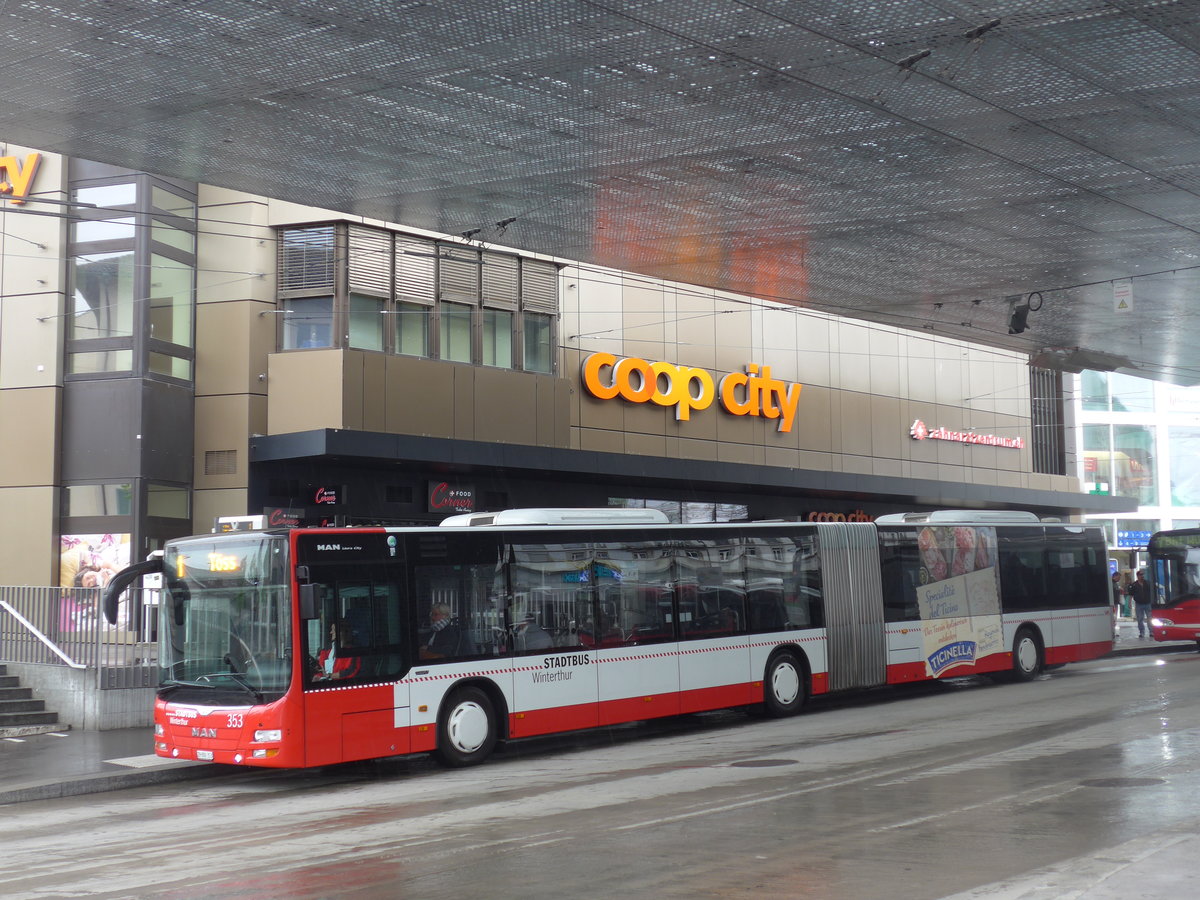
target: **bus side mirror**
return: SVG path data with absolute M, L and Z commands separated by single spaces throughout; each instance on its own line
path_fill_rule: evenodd
M 318 618 L 319 601 L 321 592 L 319 584 L 306 583 L 299 585 L 299 612 L 301 620 L 309 620 Z

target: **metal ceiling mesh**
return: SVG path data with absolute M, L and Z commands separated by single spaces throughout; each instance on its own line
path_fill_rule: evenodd
M 474 228 L 502 244 L 1013 347 L 1088 347 L 1126 357 L 1148 376 L 1200 380 L 1200 344 L 1193 306 L 1200 255 L 1200 0 L 1042 2 L 713 0 L 432 0 L 388 3 L 375 0 L 11 0 L 0 8 L 0 60 L 8 83 L 0 114 L 6 141 L 454 233 Z M 1007 296 L 1038 290 L 1048 298 L 1025 334 L 1009 337 Z M 1113 313 L 1110 281 L 1134 278 L 1135 315 Z M 515 216 L 501 236 L 493 224 Z

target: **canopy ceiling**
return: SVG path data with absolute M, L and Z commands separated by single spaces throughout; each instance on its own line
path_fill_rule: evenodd
M 1042 365 L 1115 369 L 1182 383 L 1200 382 L 1200 0 L 996 0 L 822 0 L 495 0 L 399 2 L 320 0 L 10 0 L 0 8 L 0 60 L 6 84 L 0 103 L 0 140 L 406 224 L 485 241 L 1026 351 Z M 1027 331 L 1009 335 L 1011 298 L 1032 296 Z

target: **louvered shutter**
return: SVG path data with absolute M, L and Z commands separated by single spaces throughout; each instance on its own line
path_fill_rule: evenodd
M 518 258 L 511 256 L 484 252 L 482 259 L 482 297 L 484 306 L 491 308 L 515 311 L 517 307 L 518 293 Z
M 521 260 L 521 302 L 522 308 L 529 311 L 546 313 L 554 315 L 558 315 L 558 269 L 555 264 L 536 260 Z
M 284 296 L 298 296 L 328 294 L 333 294 L 335 279 L 335 256 L 334 225 L 316 227 L 283 229 L 278 234 L 279 259 L 277 280 L 279 295 Z
M 392 240 L 389 232 L 350 224 L 348 236 L 348 252 L 349 264 L 348 279 L 350 292 L 367 294 L 385 298 L 389 296 L 392 282 Z
M 480 297 L 480 257 L 478 251 L 454 246 L 440 245 L 438 261 L 439 300 L 478 304 Z
M 398 233 L 395 238 L 395 295 L 400 301 L 430 306 L 434 305 L 436 298 L 436 244 L 432 241 Z

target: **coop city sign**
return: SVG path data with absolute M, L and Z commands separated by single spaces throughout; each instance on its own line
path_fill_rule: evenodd
M 8 198 L 15 204 L 23 204 L 29 193 L 32 182 L 41 161 L 41 153 L 34 152 L 28 154 L 23 161 L 15 156 L 0 156 L 0 198 Z
M 754 416 L 777 420 L 777 430 L 782 433 L 790 432 L 796 416 L 802 384 L 784 382 L 772 377 L 770 367 L 747 364 L 744 371 L 725 374 L 718 384 L 707 370 L 664 362 L 651 362 L 638 358 L 619 358 L 612 354 L 600 352 L 588 356 L 582 364 L 582 380 L 587 391 L 598 399 L 607 400 L 619 397 L 633 403 L 650 402 L 660 406 L 674 407 L 677 421 L 689 421 L 692 412 L 707 409 L 718 399 L 725 412 L 737 416 Z

